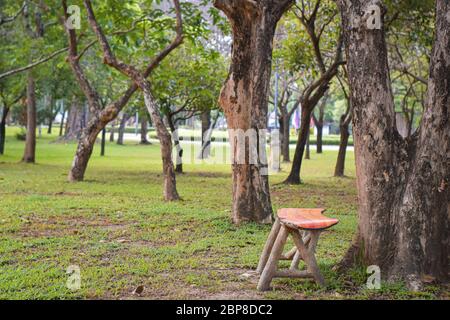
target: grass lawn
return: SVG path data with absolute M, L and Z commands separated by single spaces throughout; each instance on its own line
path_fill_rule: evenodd
M 299 186 L 275 185 L 286 177 L 288 165 L 284 165 L 281 173 L 270 177 L 274 209 L 282 207 L 328 207 L 328 215 L 340 219 L 340 224 L 323 234 L 319 243 L 317 257 L 327 281 L 327 288 L 321 289 L 309 281 L 274 279 L 272 292 L 260 293 L 256 291 L 257 278 L 242 276 L 247 272 L 255 269 L 270 226 L 248 224 L 237 227 L 230 223 L 231 191 L 230 165 L 223 164 L 185 165 L 186 173 L 177 177 L 179 192 L 184 200 L 174 203 L 165 203 L 162 199 L 162 183 L 159 146 L 124 145 L 107 144 L 107 157 L 99 157 L 99 146 L 95 148 L 84 183 L 71 184 L 65 181 L 76 145 L 53 143 L 56 137 L 45 135 L 38 139 L 36 166 L 19 163 L 23 150 L 23 142 L 15 139 L 13 128 L 7 130 L 6 154 L 0 157 L 0 299 L 182 299 L 234 299 L 245 298 L 249 299 L 356 298 L 449 298 L 442 287 L 429 287 L 425 293 L 409 293 L 401 284 L 385 285 L 378 291 L 366 290 L 364 284 L 366 275 L 364 270 L 354 270 L 345 275 L 335 273 L 332 268 L 342 257 L 352 238 L 356 225 L 356 198 L 354 160 L 352 151 L 347 158 L 347 178 L 338 179 L 332 177 L 337 152 L 329 151 L 322 155 L 312 154 L 312 160 L 306 161 L 303 171 L 304 184 Z M 71 265 L 78 265 L 81 271 L 81 290 L 75 291 L 68 290 L 66 269 Z M 145 286 L 141 296 L 132 295 L 137 286 Z

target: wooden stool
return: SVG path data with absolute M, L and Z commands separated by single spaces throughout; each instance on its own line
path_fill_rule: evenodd
M 339 220 L 327 217 L 322 214 L 326 209 L 279 209 L 278 215 L 267 240 L 259 261 L 257 272 L 261 274 L 258 285 L 258 291 L 265 291 L 269 289 L 271 281 L 274 277 L 295 278 L 312 278 L 322 287 L 325 283 L 316 262 L 315 253 L 316 246 L 321 232 L 330 227 L 337 224 Z M 296 246 L 283 255 L 283 248 L 290 233 Z M 277 270 L 279 260 L 292 260 L 289 270 Z M 304 261 L 308 269 L 304 271 L 298 270 L 300 260 Z

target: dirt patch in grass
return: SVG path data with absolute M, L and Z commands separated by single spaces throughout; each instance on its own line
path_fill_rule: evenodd
M 23 219 L 24 221 L 18 235 L 21 237 L 33 237 L 37 238 L 42 237 L 59 237 L 69 235 L 76 235 L 81 233 L 87 229 L 98 228 L 108 231 L 116 232 L 127 228 L 133 223 L 120 224 L 111 222 L 108 218 L 98 219 L 91 219 L 81 216 L 65 216 L 37 217 L 33 215 Z

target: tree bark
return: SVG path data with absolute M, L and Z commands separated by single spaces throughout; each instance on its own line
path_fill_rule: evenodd
M 35 81 L 31 71 L 29 71 L 27 77 L 27 129 L 24 154 L 22 160 L 22 161 L 26 163 L 35 163 L 36 136 L 36 119 L 37 121 L 36 112 L 36 106 L 35 85 Z
M 105 156 L 106 139 L 106 128 L 104 128 L 102 129 L 101 144 L 101 149 L 100 156 Z
M 209 132 L 211 125 L 211 112 L 210 110 L 206 110 L 201 114 L 202 132 L 202 138 L 201 136 L 202 142 L 202 149 L 199 156 L 200 159 L 205 159 L 209 158 L 210 154 L 211 135 L 210 137 Z
M 140 130 L 141 135 L 141 139 L 140 144 L 142 144 L 146 145 L 150 144 L 150 143 L 147 138 L 148 130 L 148 120 L 147 118 L 143 116 L 141 119 L 141 132 Z
M 114 142 L 115 140 L 115 119 L 111 124 L 111 129 L 109 139 L 110 142 Z
M 307 106 L 302 106 L 301 113 L 301 122 L 297 142 L 292 166 L 291 171 L 288 177 L 285 181 L 285 183 L 290 184 L 301 184 L 300 172 L 306 145 L 309 136 L 310 130 L 310 126 L 311 112 Z
M 3 108 L 2 112 L 2 116 L 0 120 L 0 155 L 3 155 L 4 153 L 5 148 L 6 132 L 6 120 L 10 109 L 9 107 L 5 105 Z
M 81 137 L 82 129 L 83 116 L 82 107 L 81 103 L 78 101 L 76 97 L 73 97 L 69 110 L 64 137 L 63 139 L 67 141 L 72 140 L 77 140 Z
M 283 161 L 286 162 L 290 162 L 290 148 L 289 150 L 290 144 L 290 118 L 288 113 L 286 113 L 282 115 L 282 123 L 281 127 L 282 135 L 282 142 L 281 140 L 282 146 L 282 151 Z
M 119 126 L 117 144 L 119 145 L 123 145 L 124 143 L 124 137 L 126 126 L 127 121 L 130 119 L 130 115 L 126 113 L 123 114 L 123 115 Z
M 307 134 L 306 143 L 305 160 L 309 160 L 311 159 L 310 152 L 310 129 Z
M 64 123 L 66 114 L 66 110 L 63 110 L 62 117 L 59 130 L 59 137 L 62 137 L 63 133 Z
M 341 118 L 340 123 L 340 140 L 339 149 L 335 170 L 334 176 L 337 177 L 343 177 L 344 175 L 345 166 L 346 152 L 347 150 L 350 133 L 349 132 L 349 123 L 345 122 L 345 116 L 344 114 Z
M 47 134 L 52 134 L 53 121 L 55 117 L 54 114 L 54 110 L 53 106 L 54 104 L 54 100 L 53 96 L 50 96 L 49 106 L 48 107 L 49 111 L 48 120 L 48 125 Z
M 183 159 L 182 161 L 183 154 L 183 150 L 180 143 L 179 138 L 178 132 L 171 115 L 167 115 L 167 119 L 172 135 L 173 142 L 175 146 L 176 150 L 176 161 L 175 172 L 179 173 L 183 173 Z
M 233 223 L 240 223 L 246 221 L 253 221 L 261 223 L 270 223 L 272 219 L 272 209 L 267 171 L 267 159 L 265 147 L 261 147 L 262 140 L 253 145 L 246 139 L 244 143 L 236 143 L 234 133 L 238 130 L 255 135 L 257 140 L 259 140 L 267 128 L 268 94 L 270 79 L 272 56 L 272 43 L 276 26 L 283 13 L 291 6 L 294 1 L 288 0 L 265 0 L 257 1 L 215 0 L 214 5 L 226 14 L 232 26 L 233 40 L 231 64 L 228 77 L 222 89 L 219 101 L 221 107 L 224 111 L 230 131 L 230 139 L 232 150 L 233 204 L 232 209 Z M 250 161 L 250 152 L 257 150 L 254 161 Z M 243 153 L 245 160 L 238 159 Z
M 323 131 L 325 112 L 326 105 L 328 98 L 328 94 L 325 94 L 320 105 L 319 110 L 319 116 L 318 118 L 314 116 L 314 112 L 313 115 L 314 123 L 316 127 L 317 132 L 316 145 L 316 152 L 319 154 L 323 153 Z
M 359 208 L 358 233 L 344 260 L 343 265 L 359 261 L 366 265 L 379 265 L 383 277 L 389 280 L 404 280 L 413 289 L 420 289 L 423 277 L 440 281 L 448 281 L 449 251 L 449 229 L 448 223 L 450 195 L 449 189 L 450 171 L 450 126 L 449 117 L 450 85 L 450 14 L 450 2 L 446 0 L 436 0 L 436 34 L 432 52 L 426 106 L 419 132 L 408 139 L 402 138 L 396 130 L 394 104 L 390 80 L 384 26 L 379 29 L 369 28 L 366 19 L 361 19 L 358 25 L 352 17 L 362 16 L 365 11 L 374 11 L 369 7 L 374 1 L 341 1 L 339 5 L 344 25 L 352 105 Z
M 145 104 L 152 119 L 152 122 L 156 130 L 160 143 L 161 153 L 163 166 L 164 184 L 164 189 L 163 193 L 166 201 L 174 201 L 180 199 L 176 187 L 176 181 L 174 167 L 172 159 L 172 145 L 171 136 L 163 122 L 159 112 L 156 107 L 155 101 L 151 93 L 150 84 L 147 80 L 141 79 L 139 86 L 143 92 Z

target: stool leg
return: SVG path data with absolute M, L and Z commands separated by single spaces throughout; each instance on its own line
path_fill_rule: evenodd
M 260 273 L 263 271 L 269 257 L 271 251 L 280 229 L 280 223 L 278 218 L 277 218 L 274 223 L 272 227 L 271 231 L 266 242 L 260 258 L 259 263 L 257 268 L 257 272 Z
M 291 263 L 290 269 L 293 270 L 297 270 L 299 265 L 300 259 L 301 261 L 301 256 L 299 251 L 297 250 Z
M 277 269 L 278 261 L 281 255 L 289 233 L 285 226 L 281 226 L 280 231 L 273 246 L 270 256 L 264 269 L 259 280 L 257 289 L 260 291 L 265 291 L 269 289 L 272 280 Z
M 309 271 L 311 272 L 315 280 L 319 285 L 323 286 L 325 283 L 323 276 L 322 276 L 318 267 L 314 252 L 320 233 L 320 231 L 311 231 L 311 239 L 308 248 L 306 247 L 298 230 L 292 230 L 291 234 L 292 234 L 294 242 L 299 250 L 301 255 L 307 266 Z
M 298 251 L 296 246 L 294 247 L 296 251 L 296 252 L 290 267 L 291 270 L 298 270 L 299 263 L 302 258 L 300 252 Z M 302 237 L 303 242 L 306 247 L 309 245 L 311 238 L 311 236 L 309 232 L 304 232 L 303 235 L 303 239 Z

